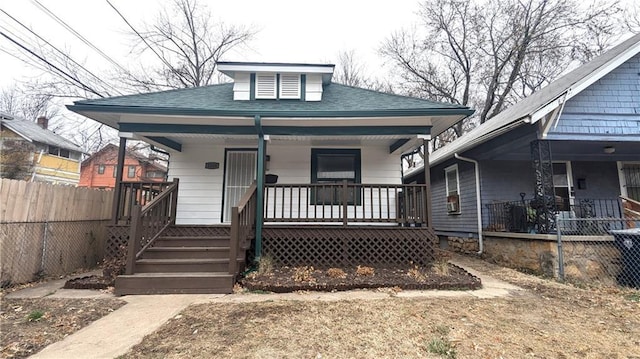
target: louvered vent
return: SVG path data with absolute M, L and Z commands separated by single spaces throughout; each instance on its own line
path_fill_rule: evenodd
M 280 92 L 279 97 L 283 99 L 300 99 L 300 75 L 296 74 L 293 75 L 289 74 L 280 74 Z
M 276 99 L 276 74 L 256 74 L 256 99 Z

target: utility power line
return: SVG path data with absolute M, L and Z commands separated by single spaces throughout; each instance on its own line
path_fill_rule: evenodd
M 88 46 L 93 49 L 104 58 L 115 66 L 119 68 L 123 71 L 128 74 L 130 72 L 122 66 L 97 47 L 69 25 L 63 20 L 53 13 L 53 12 L 43 5 L 37 0 L 31 0 L 32 2 L 50 17 L 60 24 L 84 43 Z
M 25 51 L 29 53 L 56 70 L 57 71 L 62 74 L 74 83 L 78 84 L 81 88 L 94 94 L 102 98 L 104 96 L 94 89 L 68 73 L 50 62 L 46 59 L 25 46 L 8 35 L 4 32 L 0 30 L 0 35 L 1 35 Z
M 176 69 L 148 43 L 146 39 L 136 30 L 124 16 L 109 0 L 105 0 L 113 9 L 123 20 L 129 27 L 144 43 L 170 70 L 175 73 L 177 73 Z M 36 1 L 38 0 L 33 0 Z
M 63 56 L 63 58 L 69 60 L 80 68 L 86 72 L 91 76 L 103 84 L 110 88 L 119 95 L 123 95 L 119 90 L 96 75 L 81 64 L 76 61 L 67 54 L 60 50 L 55 46 L 28 27 L 5 11 L 5 10 L 0 9 L 0 11 L 24 28 L 48 45 L 56 51 Z M 27 41 L 21 40 L 25 43 Z

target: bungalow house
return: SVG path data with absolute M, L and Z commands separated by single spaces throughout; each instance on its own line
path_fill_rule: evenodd
M 73 143 L 48 129 L 48 119 L 44 117 L 37 118 L 37 123 L 12 116 L 8 114 L 0 113 L 0 148 L 2 152 L 0 167 L 2 177 L 40 182 L 47 182 L 55 184 L 77 185 L 80 177 L 80 163 L 83 150 Z
M 84 187 L 104 189 L 115 189 L 118 158 L 118 146 L 112 144 L 108 144 L 86 159 L 81 164 L 81 171 L 79 187 Z M 129 150 L 125 152 L 125 157 L 123 165 L 123 180 L 127 182 L 164 182 L 166 175 L 166 167 L 151 158 Z
M 432 259 L 436 238 L 431 229 L 429 185 L 402 185 L 401 155 L 414 149 L 474 111 L 466 107 L 383 93 L 331 83 L 334 65 L 306 64 L 221 62 L 217 68 L 234 82 L 203 87 L 75 102 L 69 109 L 119 130 L 120 146 L 109 250 L 117 255 L 119 248 L 126 248 L 127 270 L 116 281 L 116 293 L 230 292 L 235 276 L 247 260 L 268 256 L 277 262 L 292 265 L 340 266 L 373 263 L 427 262 Z M 121 185 L 127 139 L 143 140 L 170 153 L 167 182 L 143 188 L 132 188 Z M 141 192 L 152 199 L 143 208 L 136 204 Z
M 619 198 L 627 202 L 640 201 L 640 33 L 623 42 L 600 56 L 570 72 L 481 125 L 431 154 L 429 162 L 433 199 L 433 226 L 437 234 L 450 244 L 469 252 L 477 251 L 508 265 L 548 273 L 542 248 L 555 247 L 556 233 L 555 214 L 569 226 L 571 218 L 620 218 L 625 214 Z M 422 183 L 424 169 L 416 169 L 405 175 L 405 183 Z

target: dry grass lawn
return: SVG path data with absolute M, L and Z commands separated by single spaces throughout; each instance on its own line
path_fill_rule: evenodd
M 393 297 L 382 300 L 362 300 L 329 302 L 309 301 L 285 301 L 250 303 L 214 303 L 191 306 L 135 347 L 125 358 L 422 358 L 640 358 L 640 292 L 611 289 L 582 289 L 560 284 L 474 260 L 472 267 L 525 288 L 507 297 L 492 299 L 480 299 L 472 297 L 408 299 Z

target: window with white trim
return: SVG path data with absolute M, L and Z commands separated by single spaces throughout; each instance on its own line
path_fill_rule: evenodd
M 99 164 L 98 167 L 98 174 L 104 174 L 105 170 L 105 165 L 103 164 Z
M 277 88 L 276 84 L 277 74 L 261 74 L 256 74 L 255 87 L 255 99 L 277 99 Z
M 460 201 L 460 194 L 459 175 L 458 168 L 457 164 L 445 168 L 446 201 L 447 214 L 461 214 Z

